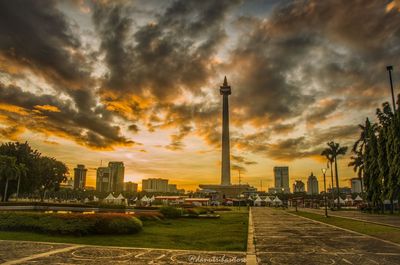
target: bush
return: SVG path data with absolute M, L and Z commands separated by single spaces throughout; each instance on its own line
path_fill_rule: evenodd
M 0 215 L 0 230 L 25 231 L 32 231 L 52 234 L 75 235 L 104 234 L 130 234 L 139 232 L 142 228 L 142 224 L 140 220 L 132 216 L 124 214 L 80 214 L 76 213 L 66 214 L 50 214 L 38 213 L 16 212 L 2 212 Z
M 126 206 L 121 204 L 114 204 L 99 202 L 90 202 L 86 203 L 86 206 L 89 206 L 102 209 L 126 209 Z
M 182 210 L 183 209 L 170 206 L 160 207 L 160 212 L 167 218 L 178 218 L 182 216 Z
M 159 212 L 136 212 L 134 213 L 135 217 L 136 217 L 143 221 L 158 221 L 164 218 L 163 214 Z
M 190 216 L 198 216 L 198 215 L 210 213 L 208 212 L 210 211 L 205 208 L 200 207 L 196 207 L 194 208 L 188 208 L 184 210 L 184 213 Z

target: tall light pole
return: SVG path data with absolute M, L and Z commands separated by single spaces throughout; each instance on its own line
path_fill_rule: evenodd
M 323 174 L 324 182 L 324 197 L 325 213 L 325 217 L 328 217 L 327 206 L 327 201 L 326 186 L 326 173 L 327 169 L 326 168 L 322 168 L 321 170 Z
M 393 87 L 392 74 L 393 66 L 389 65 L 391 66 L 387 66 L 386 68 L 389 74 L 390 83 L 391 91 L 392 99 L 394 113 L 396 110 L 395 100 Z

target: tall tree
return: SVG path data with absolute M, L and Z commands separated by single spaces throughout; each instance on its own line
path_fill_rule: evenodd
M 46 157 L 40 157 L 38 161 L 39 175 L 38 173 L 39 181 L 39 189 L 42 202 L 46 192 L 50 190 L 58 190 L 61 182 L 63 182 L 67 180 L 68 169 L 66 165 L 62 162 L 58 161 L 54 158 Z
M 391 151 L 392 147 L 388 146 L 389 136 L 390 127 L 393 121 L 393 113 L 389 104 L 390 103 L 385 102 L 382 106 L 382 110 L 378 108 L 377 111 L 377 115 L 379 122 L 377 129 L 378 167 L 379 165 L 379 178 L 382 184 L 381 199 L 383 201 L 389 199 L 391 203 L 391 213 L 393 213 L 393 193 L 391 192 L 393 185 L 390 181 L 389 174 L 390 173 L 389 158 Z
M 328 147 L 326 152 L 330 153 L 334 160 L 335 170 L 335 175 L 337 191 L 338 201 L 338 208 L 340 208 L 340 194 L 339 181 L 339 177 L 337 163 L 338 157 L 346 154 L 348 147 L 345 146 L 341 147 L 339 143 L 336 143 L 332 141 L 327 143 Z
M 38 172 L 38 165 L 37 160 L 41 155 L 38 151 L 31 148 L 27 142 L 23 143 L 15 142 L 8 142 L 0 145 L 0 155 L 15 157 L 17 164 L 24 164 L 26 168 L 26 174 L 22 174 L 20 178 L 20 184 L 19 193 L 31 193 L 37 189 L 39 185 Z M 14 181 L 9 183 L 8 190 L 13 193 L 16 192 L 19 183 Z M 0 184 L 0 194 L 2 194 L 4 190 L 5 182 L 1 181 Z
M 333 170 L 334 157 L 333 157 L 330 149 L 328 148 L 327 148 L 322 151 L 321 155 L 326 157 L 327 161 L 327 167 L 330 168 L 331 184 L 332 197 L 332 201 L 334 201 L 334 191 L 333 193 L 334 187 Z
M 7 201 L 9 196 L 8 189 L 10 180 L 14 180 L 17 179 L 20 173 L 20 170 L 16 162 L 16 158 L 15 157 L 7 156 L 0 155 L 0 177 L 5 183 L 5 187 L 2 199 L 3 202 Z
M 381 196 L 382 190 L 382 182 L 380 178 L 379 164 L 377 159 L 378 155 L 378 145 L 377 138 L 376 134 L 377 128 L 376 124 L 372 124 L 367 117 L 365 126 L 367 141 L 365 146 L 364 163 L 365 163 L 364 168 L 365 172 L 364 173 L 365 184 L 367 192 L 367 200 L 372 202 L 374 208 L 378 208 L 382 203 Z
M 386 148 L 388 165 L 387 186 L 386 190 L 388 194 L 387 195 L 392 202 L 396 197 L 398 200 L 400 188 L 400 110 L 398 106 L 395 112 L 392 119 L 387 131 L 387 139 Z M 397 102 L 399 106 L 400 101 L 398 100 Z M 400 94 L 398 98 L 400 99 Z
M 349 166 L 353 167 L 354 172 L 356 172 L 359 180 L 361 184 L 361 197 L 364 197 L 364 182 L 363 178 L 364 172 L 364 163 L 363 154 L 359 151 L 356 150 L 355 152 L 353 149 L 353 153 L 355 153 L 351 156 L 351 160 L 348 165 Z

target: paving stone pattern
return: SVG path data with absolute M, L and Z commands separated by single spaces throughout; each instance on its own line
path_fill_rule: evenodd
M 400 264 L 400 247 L 394 244 L 386 243 L 380 240 L 354 233 L 296 216 L 281 210 L 264 207 L 252 207 L 252 213 L 253 217 L 255 246 L 258 264 L 294 264 L 298 265 L 329 264 L 360 264 L 364 265 L 389 264 Z
M 175 250 L 146 249 L 134 248 L 103 247 L 45 243 L 34 242 L 0 241 L 0 264 L 24 264 L 28 265 L 49 264 L 66 265 L 79 264 L 92 265 L 115 264 L 191 264 L 245 264 L 245 253 L 237 252 L 217 252 L 197 251 Z

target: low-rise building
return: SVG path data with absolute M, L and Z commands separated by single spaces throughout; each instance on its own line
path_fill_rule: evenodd
M 128 182 L 124 182 L 124 191 L 127 192 L 131 192 L 131 193 L 139 191 L 138 190 L 138 184 L 130 181 Z
M 299 180 L 295 180 L 295 183 L 293 185 L 293 191 L 294 193 L 299 192 L 305 192 L 305 185 L 303 181 Z

